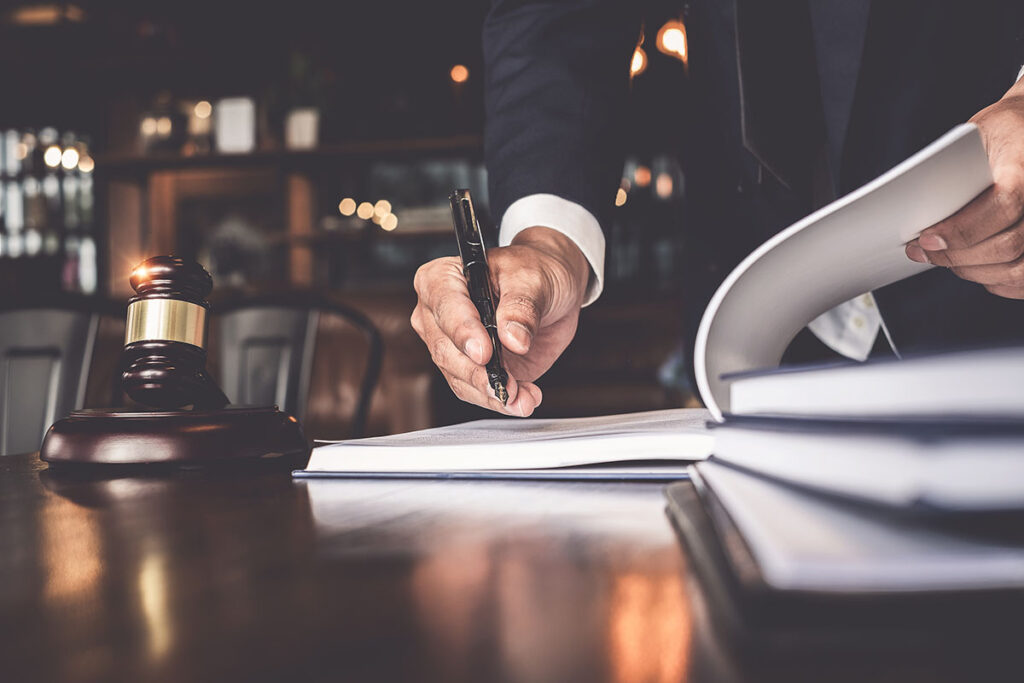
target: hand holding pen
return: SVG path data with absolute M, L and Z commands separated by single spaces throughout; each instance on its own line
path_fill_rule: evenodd
M 572 339 L 590 272 L 586 259 L 572 241 L 559 232 L 543 227 L 532 227 L 518 233 L 509 246 L 492 248 L 486 252 L 492 290 L 496 299 L 495 330 L 502 349 L 501 361 L 508 375 L 506 406 L 497 398 L 486 367 L 493 354 L 493 342 L 470 295 L 460 257 L 441 257 L 423 265 L 416 274 L 415 283 L 418 301 L 410 321 L 455 394 L 462 400 L 510 415 L 529 416 L 541 401 L 542 392 L 533 382 L 551 366 Z

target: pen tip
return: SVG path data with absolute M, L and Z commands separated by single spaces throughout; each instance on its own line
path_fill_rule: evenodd
M 508 394 L 506 389 L 503 384 L 498 383 L 495 387 L 495 396 L 501 401 L 502 405 L 507 405 L 508 398 Z

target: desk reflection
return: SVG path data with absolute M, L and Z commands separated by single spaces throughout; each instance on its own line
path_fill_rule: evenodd
M 332 541 L 320 544 L 320 552 L 336 558 L 369 550 L 341 541 L 345 538 L 362 538 L 371 529 L 380 546 L 411 554 L 410 590 L 417 619 L 429 651 L 444 654 L 434 663 L 442 680 L 475 680 L 485 662 L 493 662 L 511 680 L 591 680 L 673 682 L 684 679 L 690 647 L 690 610 L 683 587 L 683 561 L 665 517 L 659 485 L 577 485 L 498 482 L 355 482 L 315 480 L 307 482 L 318 538 Z

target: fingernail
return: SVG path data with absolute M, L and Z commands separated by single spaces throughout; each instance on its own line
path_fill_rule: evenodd
M 523 402 L 520 400 L 517 404 L 520 417 L 525 417 L 526 413 L 523 406 Z
M 465 345 L 464 352 L 474 361 L 479 362 L 482 356 L 483 350 L 481 343 L 476 339 L 469 339 Z
M 911 245 L 906 248 L 906 256 L 913 261 L 921 263 L 929 263 L 927 253 L 917 245 Z
M 520 323 L 513 321 L 506 323 L 506 329 L 519 344 L 524 347 L 528 347 L 531 340 L 531 335 L 528 329 Z
M 932 251 L 945 250 L 947 247 L 947 243 L 941 236 L 932 234 L 925 234 L 920 237 L 918 241 L 920 245 L 923 249 Z

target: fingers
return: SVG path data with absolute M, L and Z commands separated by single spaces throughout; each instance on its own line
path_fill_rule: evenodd
M 429 262 L 418 270 L 413 284 L 421 301 L 417 307 L 421 315 L 429 314 L 443 334 L 451 340 L 457 348 L 478 364 L 486 363 L 492 352 L 490 339 L 480 320 L 479 313 L 469 297 L 460 262 L 457 258 L 444 258 Z M 429 342 L 417 328 L 421 338 L 431 346 Z M 413 320 L 414 329 L 418 322 Z
M 545 282 L 541 273 L 537 270 L 527 269 L 509 273 L 503 273 L 497 268 L 499 277 L 504 276 L 501 280 L 501 291 L 496 313 L 496 321 L 500 343 L 514 353 L 522 356 L 528 353 L 537 334 L 546 304 Z
M 916 240 L 908 244 L 906 250 L 907 256 L 915 261 L 946 267 L 975 266 L 1010 263 L 1024 256 L 1024 220 L 1015 225 L 973 246 L 962 249 L 949 249 L 942 251 L 925 251 Z
M 461 400 L 499 412 L 516 416 L 529 416 L 540 403 L 542 396 L 539 388 L 529 383 L 520 384 L 510 375 L 507 387 L 509 397 L 505 406 L 497 399 L 488 381 L 486 369 L 457 348 L 454 341 L 439 327 L 433 315 L 420 303 L 414 311 L 412 318 L 413 326 L 426 344 L 434 362 L 441 371 L 452 390 Z
M 997 234 L 1024 218 L 1024 170 L 1004 170 L 996 183 L 952 216 L 923 231 L 917 241 L 921 248 L 929 252 L 964 249 L 972 247 Z
M 495 411 L 518 417 L 529 417 L 540 404 L 542 399 L 542 392 L 535 384 L 527 382 L 518 383 L 510 375 L 508 384 L 509 398 L 507 404 L 503 406 L 497 399 L 489 385 L 482 393 L 478 386 L 454 377 L 445 377 L 457 397 L 466 402 L 481 406 Z

